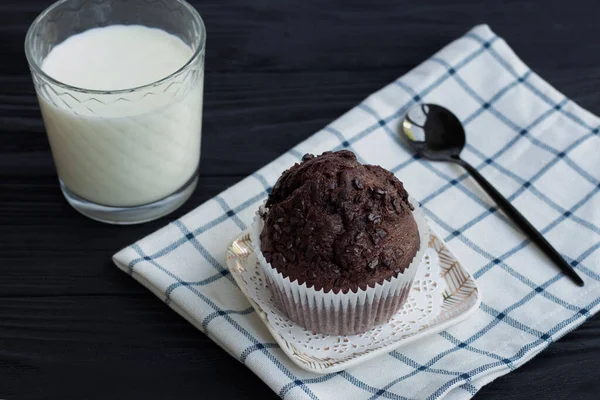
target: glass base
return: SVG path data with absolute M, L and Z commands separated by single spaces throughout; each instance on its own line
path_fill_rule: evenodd
M 186 184 L 173 194 L 156 202 L 139 206 L 127 207 L 114 207 L 95 204 L 78 196 L 68 189 L 60 179 L 59 179 L 62 192 L 68 203 L 76 210 L 82 214 L 94 220 L 106 223 L 122 225 L 126 225 L 137 224 L 151 221 L 164 216 L 174 211 L 187 201 L 197 186 L 198 176 L 194 175 Z

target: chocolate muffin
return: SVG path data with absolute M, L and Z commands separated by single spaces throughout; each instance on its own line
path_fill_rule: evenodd
M 352 152 L 343 150 L 336 152 L 326 152 L 319 156 L 305 155 L 302 161 L 284 172 L 275 185 L 266 204 L 268 211 L 264 217 L 264 228 L 261 234 L 261 249 L 266 260 L 283 275 L 315 289 L 345 293 L 371 287 L 403 272 L 412 261 L 420 245 L 419 234 L 407 193 L 402 183 L 390 172 L 378 166 L 360 164 Z
M 399 309 L 407 298 L 417 269 L 428 243 L 429 230 L 419 210 L 414 208 L 402 183 L 390 172 L 378 166 L 360 164 L 351 151 L 324 152 L 321 156 L 305 155 L 302 161 L 284 172 L 275 185 L 264 207 L 258 213 L 251 231 L 252 243 L 274 301 L 280 311 L 293 321 L 311 331 L 327 334 L 346 335 L 361 333 L 388 321 Z

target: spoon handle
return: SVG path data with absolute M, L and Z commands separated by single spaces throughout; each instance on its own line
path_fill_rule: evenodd
M 464 167 L 467 171 L 478 183 L 496 203 L 513 221 L 548 257 L 575 283 L 579 286 L 583 286 L 584 282 L 576 272 L 553 247 L 531 223 L 498 191 L 471 165 L 457 157 L 453 159 L 459 164 Z

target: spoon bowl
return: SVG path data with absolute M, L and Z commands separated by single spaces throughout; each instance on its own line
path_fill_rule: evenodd
M 410 109 L 406 115 L 402 123 L 402 127 L 403 139 L 418 153 L 428 159 L 435 161 L 448 161 L 453 162 L 460 154 L 465 144 L 466 138 L 464 129 L 461 123 L 455 115 L 447 109 L 441 106 L 433 104 L 421 104 Z

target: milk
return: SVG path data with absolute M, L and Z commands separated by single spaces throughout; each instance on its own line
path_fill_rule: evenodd
M 106 27 L 92 29 L 71 37 L 52 49 L 42 64 L 43 71 L 60 82 L 83 89 L 108 91 L 136 88 L 136 90 L 111 94 L 68 90 L 55 85 L 47 85 L 39 94 L 41 109 L 59 177 L 68 189 L 84 199 L 97 204 L 120 207 L 135 206 L 151 203 L 166 197 L 178 190 L 196 174 L 200 154 L 203 83 L 202 63 L 198 62 L 187 67 L 174 77 L 147 87 L 139 87 L 157 82 L 181 69 L 193 56 L 193 50 L 177 37 L 164 31 L 137 25 L 113 25 Z

